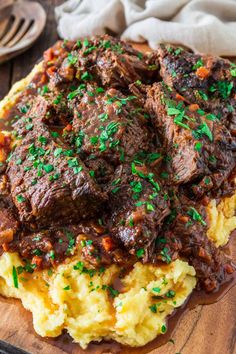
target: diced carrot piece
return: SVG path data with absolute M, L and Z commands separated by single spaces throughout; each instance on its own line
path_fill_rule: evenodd
M 56 70 L 56 67 L 54 66 L 52 66 L 47 69 L 47 74 L 50 76 L 52 76 Z
M 204 79 L 208 77 L 210 72 L 207 68 L 203 67 L 199 67 L 196 71 L 196 75 L 202 79 Z
M 0 145 L 4 145 L 5 140 L 5 136 L 1 131 L 0 133 Z
M 110 251 L 113 249 L 114 245 L 112 238 L 109 236 L 107 236 L 103 238 L 102 241 L 103 249 L 104 247 L 105 251 L 109 252 Z
M 232 274 L 234 271 L 233 267 L 231 267 L 233 266 L 229 264 L 225 264 L 224 267 L 224 268 L 228 274 Z
M 40 268 L 40 267 L 42 263 L 42 257 L 38 256 L 34 256 L 32 259 L 32 264 L 34 264 L 38 267 L 36 268 Z
M 176 95 L 176 99 L 179 100 L 184 101 L 185 99 L 183 96 L 178 93 Z
M 197 104 L 193 104 L 189 105 L 189 110 L 192 112 L 197 111 L 199 109 L 199 105 Z
M 4 243 L 3 242 L 2 247 L 5 253 L 6 252 L 9 250 L 9 244 L 8 243 Z
M 43 73 L 40 80 L 40 83 L 43 84 L 47 83 L 48 80 L 46 75 L 47 74 Z
M 187 223 L 189 220 L 188 216 L 182 215 L 181 215 L 177 218 L 183 223 Z
M 72 130 L 72 125 L 71 124 L 67 124 L 65 128 L 63 129 L 63 133 L 64 131 L 68 132 Z
M 53 50 L 54 49 L 50 48 L 49 49 L 45 51 L 43 57 L 44 55 L 44 59 L 47 63 L 48 62 L 52 60 L 54 56 Z

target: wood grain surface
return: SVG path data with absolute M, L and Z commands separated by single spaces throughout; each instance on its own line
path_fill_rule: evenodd
M 236 287 L 234 287 L 218 302 L 214 304 L 206 306 L 200 306 L 188 312 L 185 312 L 172 336 L 173 341 L 169 341 L 165 345 L 150 352 L 152 354 L 236 354 Z M 35 334 L 32 325 L 32 316 L 28 311 L 24 310 L 20 302 L 16 300 L 10 300 L 0 297 L 0 353 L 19 353 L 6 345 L 11 344 L 23 350 L 32 354 L 86 354 L 86 351 L 82 351 L 77 344 L 72 344 L 71 338 L 66 337 L 48 340 L 41 338 Z M 57 40 L 56 26 L 54 18 L 54 7 L 62 2 L 62 0 L 40 0 L 39 2 L 43 5 L 47 13 L 47 26 L 43 33 L 32 48 L 18 57 L 0 66 L 0 99 L 2 99 L 14 82 L 27 75 L 37 61 L 41 58 L 43 51 Z M 234 248 L 234 258 L 236 261 L 236 234 L 233 240 L 230 247 L 231 253 Z M 144 45 L 138 45 L 138 49 L 145 50 L 149 47 Z M 120 353 L 129 354 L 129 350 L 124 350 Z M 7 343 L 1 347 L 1 341 Z M 109 349 L 104 352 L 109 353 Z M 140 349 L 138 352 L 143 353 Z

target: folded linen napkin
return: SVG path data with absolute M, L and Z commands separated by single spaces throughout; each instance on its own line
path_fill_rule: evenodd
M 197 52 L 211 53 L 217 55 L 236 56 L 236 0 L 69 0 L 60 6 L 56 7 L 55 12 L 58 23 L 58 32 L 61 37 L 67 39 L 76 39 L 88 36 L 104 34 L 108 31 L 121 36 L 122 39 L 138 42 L 143 42 L 147 41 L 151 48 L 156 49 L 157 45 L 162 42 L 184 45 Z

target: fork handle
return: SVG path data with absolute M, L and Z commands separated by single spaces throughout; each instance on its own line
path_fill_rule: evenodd
M 12 5 L 15 1 L 16 0 L 3 0 L 2 2 L 1 0 L 0 7 L 0 11 L 5 8 Z

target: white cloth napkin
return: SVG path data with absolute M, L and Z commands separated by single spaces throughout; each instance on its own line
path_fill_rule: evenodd
M 211 53 L 217 55 L 236 56 L 236 0 L 69 0 L 60 6 L 56 7 L 55 12 L 58 23 L 58 32 L 61 37 L 67 39 L 75 39 L 82 38 L 87 36 L 103 34 L 109 31 L 121 36 L 122 39 L 138 42 L 143 42 L 147 41 L 151 48 L 156 49 L 157 45 L 162 42 L 184 45 L 197 52 Z

